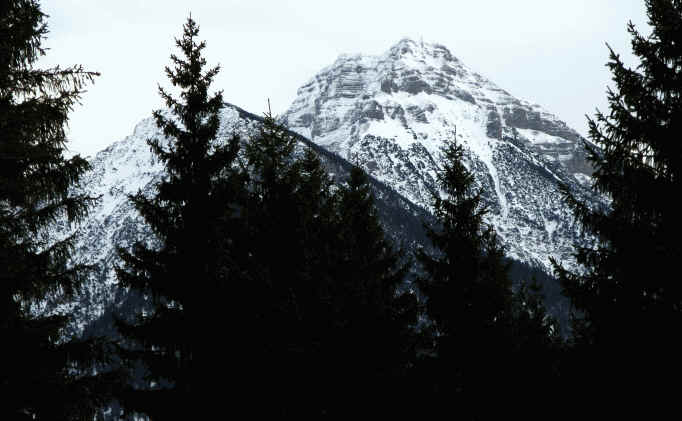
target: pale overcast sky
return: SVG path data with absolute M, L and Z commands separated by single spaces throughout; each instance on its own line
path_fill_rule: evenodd
M 342 53 L 380 54 L 405 36 L 445 45 L 460 60 L 516 97 L 541 104 L 581 133 L 586 134 L 585 114 L 593 114 L 596 107 L 608 111 L 605 90 L 611 76 L 604 66 L 608 57 L 605 41 L 631 63 L 630 38 L 626 31 L 626 22 L 631 19 L 643 33 L 648 33 L 643 0 L 494 0 L 450 1 L 350 0 L 337 1 L 313 0 L 192 0 L 43 0 L 42 7 L 47 14 L 50 33 L 45 45 L 51 49 L 41 64 L 45 66 L 81 64 L 102 74 L 83 97 L 82 104 L 71 116 L 69 149 L 88 156 L 131 133 L 136 123 L 162 105 L 157 93 L 157 83 L 167 85 L 163 70 L 175 50 L 173 38 L 181 34 L 182 25 L 190 12 L 201 27 L 200 37 L 208 43 L 205 54 L 209 64 L 221 64 L 222 70 L 213 86 L 224 91 L 225 100 L 257 114 L 264 112 L 269 97 L 275 114 L 283 113 L 294 98 L 298 88 Z

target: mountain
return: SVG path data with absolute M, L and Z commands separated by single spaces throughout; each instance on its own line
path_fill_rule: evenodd
M 574 242 L 581 236 L 558 190 L 559 184 L 565 184 L 579 197 L 602 203 L 588 188 L 590 169 L 585 159 L 580 136 L 557 118 L 538 106 L 516 99 L 489 81 L 467 68 L 443 46 L 403 39 L 382 56 L 342 56 L 331 66 L 324 69 L 298 91 L 298 96 L 282 119 L 298 136 L 300 152 L 305 145 L 317 151 L 329 173 L 338 181 L 345 179 L 353 162 L 368 170 L 382 222 L 389 235 L 408 252 L 421 245 L 428 247 L 421 222 L 430 220 L 430 195 L 437 190 L 435 180 L 440 164 L 439 149 L 446 139 L 456 139 L 467 148 L 466 163 L 473 172 L 490 211 L 488 221 L 495 225 L 514 264 L 512 271 L 515 277 L 529 277 L 529 272 L 551 273 L 547 258 L 552 255 L 571 265 Z M 71 334 L 92 333 L 108 327 L 112 313 L 140 304 L 139 300 L 118 285 L 114 270 L 118 261 L 116 247 L 129 247 L 137 240 L 152 241 L 151 231 L 126 198 L 139 190 L 152 195 L 154 186 L 164 175 L 164 168 L 153 156 L 146 142 L 147 138 L 163 136 L 151 117 L 139 122 L 131 135 L 111 145 L 90 159 L 93 168 L 84 178 L 78 190 L 101 198 L 90 215 L 76 231 L 76 262 L 91 264 L 95 269 L 76 302 L 58 304 L 57 310 L 75 313 Z M 236 132 L 245 139 L 256 133 L 263 119 L 227 103 L 222 112 L 219 139 L 227 140 Z M 567 312 L 566 303 L 559 300 L 557 285 L 547 284 L 552 312 L 565 322 Z M 55 239 L 75 232 L 64 224 L 53 233 Z M 52 312 L 57 303 L 46 308 Z
M 577 132 L 540 106 L 518 99 L 467 67 L 444 46 L 403 39 L 381 56 L 342 55 L 330 66 L 325 68 L 298 90 L 297 97 L 282 118 L 290 129 L 308 138 L 315 143 L 362 167 L 371 175 L 419 206 L 429 210 L 432 193 L 437 191 L 436 175 L 440 166 L 440 149 L 446 139 L 455 139 L 466 148 L 466 165 L 472 171 L 490 210 L 487 221 L 495 226 L 510 257 L 551 274 L 550 255 L 573 267 L 573 243 L 581 237 L 570 210 L 563 201 L 558 186 L 564 183 L 578 197 L 597 204 L 604 201 L 589 190 L 591 170 L 582 144 L 584 140 Z
M 150 117 L 137 124 L 132 134 L 101 151 L 89 160 L 93 168 L 83 178 L 78 191 L 100 198 L 80 227 L 74 230 L 63 224 L 51 234 L 55 238 L 62 238 L 75 233 L 76 242 L 73 263 L 86 263 L 94 267 L 77 300 L 69 303 L 50 303 L 44 311 L 65 311 L 74 315 L 74 322 L 70 327 L 70 334 L 110 333 L 111 317 L 114 312 L 126 314 L 126 308 L 139 309 L 141 297 L 134 296 L 119 286 L 115 273 L 115 266 L 121 262 L 116 253 L 117 247 L 129 248 L 138 240 L 153 241 L 153 236 L 149 228 L 128 200 L 127 195 L 135 193 L 140 189 L 146 194 L 152 195 L 156 184 L 165 174 L 164 167 L 152 154 L 146 140 L 153 137 L 162 138 L 163 134 L 156 126 L 154 119 Z M 381 182 L 371 179 L 372 190 L 376 198 L 379 215 L 390 237 L 408 251 L 420 244 L 426 243 L 422 222 L 430 218 L 428 212 L 403 197 Z M 220 115 L 221 124 L 218 135 L 219 141 L 227 141 L 235 132 L 245 139 L 256 134 L 263 119 L 230 104 L 226 104 Z M 318 153 L 326 170 L 331 174 L 336 182 L 346 180 L 353 166 L 345 160 L 298 135 L 298 153 L 302 153 L 304 147 L 310 147 Z

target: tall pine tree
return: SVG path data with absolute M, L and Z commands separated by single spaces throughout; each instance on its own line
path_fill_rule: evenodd
M 368 415 L 381 416 L 404 414 L 412 397 L 409 392 L 407 373 L 414 358 L 414 338 L 413 329 L 416 322 L 416 296 L 404 288 L 409 263 L 401 252 L 396 250 L 380 223 L 368 177 L 360 167 L 353 167 L 348 178 L 335 192 L 335 211 L 332 236 L 328 237 L 332 245 L 332 261 L 330 265 L 329 304 L 330 321 L 327 328 L 324 349 L 325 363 L 331 397 L 329 413 L 350 416 L 361 409 Z
M 249 392 L 247 398 L 266 399 L 270 404 L 256 406 L 250 410 L 279 417 L 306 416 L 341 416 L 371 410 L 379 414 L 400 406 L 392 402 L 402 380 L 409 360 L 410 295 L 398 295 L 397 289 L 404 277 L 404 267 L 380 226 L 366 176 L 357 168 L 353 170 L 347 185 L 334 186 L 316 153 L 300 145 L 295 135 L 283 128 L 268 112 L 258 135 L 246 141 L 244 149 L 248 172 L 248 197 L 243 215 L 246 236 L 235 259 L 242 270 L 243 277 L 235 291 L 239 298 L 243 335 L 240 341 L 246 354 L 240 360 L 246 371 L 239 384 Z
M 512 308 L 512 296 L 511 283 L 506 274 L 507 267 L 503 260 L 504 252 L 492 227 L 482 221 L 487 210 L 481 202 L 481 193 L 473 186 L 473 175 L 464 167 L 462 146 L 449 141 L 444 148 L 444 165 L 438 179 L 444 196 L 434 195 L 433 205 L 438 227 L 427 227 L 427 233 L 437 252 L 432 256 L 421 250 L 417 256 L 425 271 L 425 276 L 419 280 L 420 287 L 426 298 L 426 315 L 434 323 L 436 360 L 432 361 L 431 380 L 437 406 L 452 401 L 459 403 L 458 409 L 451 409 L 452 413 L 474 411 L 484 394 L 495 395 L 486 389 L 503 387 L 501 380 L 506 377 L 499 371 L 505 368 L 503 340 Z M 492 408 L 480 407 L 483 411 Z
M 235 258 L 243 276 L 234 291 L 240 316 L 237 320 L 236 339 L 240 346 L 239 363 L 236 369 L 242 402 L 256 402 L 250 410 L 261 415 L 281 417 L 300 413 L 312 405 L 298 386 L 307 383 L 297 381 L 305 377 L 306 357 L 311 355 L 311 342 L 307 340 L 306 322 L 315 311 L 318 285 L 312 274 L 319 265 L 315 260 L 314 241 L 320 226 L 314 219 L 317 214 L 321 225 L 326 217 L 322 212 L 324 196 L 329 184 L 319 162 L 310 153 L 306 154 L 307 165 L 296 153 L 297 143 L 296 136 L 277 123 L 274 117 L 268 111 L 257 134 L 244 142 L 244 159 L 247 172 L 246 197 L 243 214 L 244 233 Z M 266 405 L 257 404 L 262 398 L 270 402 Z
M 183 36 L 175 41 L 183 56 L 170 55 L 174 68 L 166 67 L 166 73 L 171 83 L 182 91 L 179 100 L 160 86 L 159 92 L 171 112 L 154 111 L 157 127 L 162 128 L 165 139 L 149 139 L 148 143 L 155 155 L 165 164 L 166 176 L 156 187 L 156 192 L 150 198 L 141 191 L 129 198 L 153 231 L 160 246 L 155 248 L 148 242 L 137 242 L 131 251 L 119 249 L 124 265 L 116 270 L 121 283 L 149 299 L 151 308 L 131 323 L 121 322 L 121 331 L 133 346 L 127 355 L 132 361 L 141 360 L 148 371 L 147 385 L 131 391 L 123 400 L 130 409 L 145 413 L 154 418 L 192 417 L 211 413 L 219 403 L 216 396 L 222 390 L 213 388 L 213 382 L 225 366 L 220 363 L 225 361 L 215 335 L 224 327 L 222 308 L 233 274 L 224 250 L 233 246 L 231 226 L 237 218 L 237 204 L 243 182 L 239 171 L 235 169 L 240 142 L 236 136 L 224 144 L 216 141 L 219 124 L 219 112 L 223 106 L 222 91 L 209 96 L 209 87 L 219 70 L 218 66 L 205 70 L 206 60 L 201 56 L 206 43 L 196 40 L 200 29 L 191 16 L 183 26 Z
M 73 236 L 54 243 L 49 233 L 60 223 L 74 224 L 82 220 L 93 198 L 70 192 L 90 166 L 81 156 L 66 157 L 66 128 L 69 114 L 83 93 L 83 88 L 99 74 L 77 67 L 39 69 L 34 66 L 46 50 L 40 46 L 47 33 L 46 18 L 36 0 L 7 0 L 0 4 L 0 333 L 2 337 L 3 358 L 0 363 L 0 419 L 90 419 L 108 399 L 108 385 L 113 379 L 95 375 L 92 370 L 98 361 L 93 341 L 77 341 L 63 336 L 68 315 L 40 315 L 31 309 L 47 300 L 72 298 L 85 278 L 88 267 L 70 264 L 73 247 Z
M 437 226 L 425 228 L 435 250 L 432 255 L 421 249 L 417 256 L 425 273 L 418 281 L 425 298 L 425 314 L 433 326 L 422 333 L 432 335 L 433 347 L 422 350 L 424 357 L 418 361 L 415 381 L 424 387 L 416 392 L 428 410 L 456 415 L 468 419 L 496 419 L 503 415 L 516 414 L 535 417 L 537 407 L 518 405 L 528 396 L 539 398 L 548 396 L 546 386 L 554 377 L 559 341 L 552 328 L 552 320 L 548 318 L 537 287 L 529 289 L 524 283 L 514 292 L 507 270 L 508 264 L 504 258 L 504 251 L 492 226 L 483 221 L 487 208 L 482 204 L 481 191 L 475 188 L 472 175 L 463 164 L 463 147 L 449 141 L 444 148 L 444 163 L 439 179 L 442 194 L 435 194 L 433 204 Z
M 635 69 L 628 67 L 610 47 L 609 67 L 613 75 L 614 89 L 608 89 L 609 115 L 598 112 L 594 119 L 589 119 L 590 137 L 594 145 L 585 144 L 594 168 L 593 189 L 611 200 L 606 209 L 579 202 L 567 190 L 565 196 L 586 232 L 599 239 L 595 247 L 578 247 L 576 256 L 585 271 L 571 272 L 555 264 L 566 295 L 570 297 L 579 314 L 574 323 L 574 365 L 568 370 L 576 374 L 576 383 L 601 390 L 640 390 L 641 384 L 648 383 L 647 390 L 669 375 L 676 379 L 680 372 L 678 332 L 682 323 L 682 286 L 676 274 L 682 251 L 680 236 L 682 232 L 682 203 L 676 197 L 682 189 L 682 145 L 677 138 L 682 128 L 682 2 L 675 0 L 646 0 L 646 6 L 652 33 L 648 36 L 641 35 L 632 23 L 628 24 L 634 54 L 641 60 Z

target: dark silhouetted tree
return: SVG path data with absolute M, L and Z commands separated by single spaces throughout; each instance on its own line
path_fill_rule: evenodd
M 61 313 L 47 315 L 37 310 L 47 301 L 56 302 L 73 298 L 87 274 L 88 267 L 71 263 L 74 241 L 73 236 L 55 241 L 53 234 L 59 225 L 72 225 L 82 220 L 94 198 L 71 192 L 90 165 L 78 155 L 67 158 L 65 132 L 69 114 L 82 95 L 84 86 L 92 82 L 97 73 L 85 71 L 81 66 L 41 69 L 35 67 L 37 60 L 46 53 L 41 45 L 48 31 L 39 3 L 33 0 L 7 0 L 0 4 L 0 330 L 3 351 L 0 366 L 0 419 L 91 419 L 98 409 L 106 404 L 114 379 L 104 375 L 95 375 L 93 369 L 106 362 L 99 352 L 104 350 L 93 340 L 84 341 L 66 338 L 64 329 L 70 318 Z
M 463 148 L 450 141 L 444 148 L 444 164 L 438 180 L 444 196 L 434 195 L 433 209 L 439 226 L 427 228 L 427 234 L 437 252 L 432 256 L 421 250 L 417 256 L 425 271 L 425 276 L 419 280 L 419 285 L 426 298 L 426 315 L 434 324 L 436 361 L 432 368 L 433 386 L 438 405 L 448 401 L 458 402 L 462 415 L 477 406 L 475 399 L 483 396 L 485 389 L 503 387 L 501 380 L 505 377 L 499 370 L 504 368 L 503 357 L 506 353 L 502 343 L 512 310 L 512 296 L 511 283 L 507 277 L 503 250 L 492 227 L 482 221 L 487 210 L 481 202 L 480 192 L 475 190 L 472 175 L 463 164 Z
M 236 270 L 227 251 L 234 246 L 232 226 L 238 218 L 238 206 L 243 180 L 236 163 L 240 143 L 236 136 L 223 143 L 216 140 L 219 127 L 219 112 L 223 106 L 222 91 L 209 96 L 209 87 L 219 70 L 218 66 L 205 70 L 206 60 L 201 56 L 206 43 L 197 41 L 199 27 L 190 16 L 184 25 L 182 37 L 175 41 L 183 56 L 170 55 L 174 68 L 166 67 L 166 73 L 171 83 L 181 90 L 180 100 L 159 86 L 159 92 L 171 112 L 154 111 L 157 127 L 162 128 L 165 139 L 149 139 L 148 143 L 155 155 L 165 164 L 166 176 L 156 187 L 156 191 L 148 196 L 141 191 L 129 198 L 151 228 L 159 244 L 158 248 L 151 242 L 137 242 L 131 250 L 118 249 L 124 265 L 116 270 L 121 283 L 148 298 L 151 308 L 134 320 L 120 322 L 120 330 L 129 341 L 126 356 L 132 361 L 142 361 L 147 370 L 146 385 L 139 386 L 122 398 L 129 409 L 145 413 L 155 419 L 172 418 L 188 418 L 213 414 L 217 407 L 224 409 L 224 403 L 218 396 L 224 389 L 214 387 L 214 382 L 224 372 L 226 359 L 215 335 L 225 327 L 222 309 Z
M 426 229 L 435 249 L 433 255 L 420 250 L 417 256 L 425 273 L 418 281 L 425 298 L 425 314 L 432 325 L 422 331 L 431 334 L 434 347 L 421 350 L 424 356 L 418 363 L 416 381 L 425 384 L 419 395 L 427 411 L 443 412 L 469 419 L 490 419 L 505 414 L 535 414 L 532 406 L 517 411 L 504 403 L 522 400 L 526 395 L 539 397 L 546 384 L 539 381 L 551 379 L 555 363 L 558 341 L 536 287 L 531 290 L 523 283 L 514 294 L 502 248 L 492 226 L 482 220 L 488 210 L 482 203 L 481 192 L 474 187 L 472 174 L 463 164 L 463 147 L 449 141 L 444 148 L 444 165 L 439 177 L 440 194 L 435 194 L 433 204 L 437 225 Z
M 336 192 L 336 205 L 333 235 L 328 238 L 332 248 L 333 261 L 331 265 L 329 296 L 331 307 L 331 316 L 325 345 L 327 372 L 335 374 L 327 380 L 333 399 L 328 411 L 349 416 L 363 408 L 365 414 L 372 413 L 376 416 L 401 413 L 412 398 L 408 393 L 407 372 L 414 359 L 414 334 L 412 330 L 416 322 L 416 296 L 404 288 L 408 265 L 401 252 L 395 250 L 380 224 L 368 178 L 362 169 L 354 167 L 345 183 Z
M 328 188 L 328 181 L 323 179 L 319 168 L 308 168 L 304 171 L 302 163 L 296 154 L 297 141 L 294 135 L 278 124 L 268 111 L 257 134 L 244 142 L 244 159 L 248 180 L 246 184 L 247 195 L 243 215 L 245 237 L 238 247 L 241 254 L 237 258 L 243 277 L 235 289 L 241 310 L 238 340 L 242 345 L 239 372 L 239 382 L 244 403 L 267 399 L 269 405 L 253 405 L 253 413 L 278 417 L 289 416 L 312 406 L 301 391 L 307 373 L 304 369 L 307 357 L 312 354 L 306 323 L 319 305 L 315 300 L 320 282 L 311 275 L 320 262 L 315 262 L 314 239 L 324 216 L 320 216 L 319 224 L 312 219 L 321 210 L 323 190 Z
M 383 414 L 391 408 L 388 390 L 396 390 L 409 361 L 409 332 L 411 295 L 397 293 L 405 271 L 400 254 L 394 251 L 379 224 L 366 177 L 359 169 L 354 169 L 347 185 L 334 186 L 316 153 L 299 144 L 296 136 L 282 127 L 268 112 L 258 135 L 246 141 L 244 147 L 249 179 L 247 189 L 249 193 L 244 212 L 247 237 L 241 250 L 248 249 L 248 256 L 238 257 L 245 281 L 240 283 L 240 303 L 248 328 L 243 339 L 247 371 L 241 384 L 247 385 L 251 398 L 265 399 L 270 403 L 252 410 L 276 416 L 337 416 L 380 409 Z
M 610 390 L 616 392 L 654 390 L 660 391 L 665 378 L 676 379 L 680 373 L 678 332 L 682 322 L 682 285 L 675 274 L 681 257 L 682 202 L 676 198 L 682 188 L 682 144 L 678 139 L 682 124 L 682 2 L 671 0 L 649 0 L 645 2 L 652 33 L 644 37 L 629 23 L 633 51 L 640 61 L 636 68 L 629 68 L 610 47 L 610 60 L 607 65 L 613 74 L 614 89 L 608 88 L 610 114 L 606 115 L 598 111 L 594 119 L 588 119 L 592 144 L 585 144 L 594 168 L 593 189 L 611 200 L 606 208 L 578 201 L 566 190 L 565 197 L 585 231 L 597 238 L 596 246 L 578 247 L 576 257 L 583 270 L 570 271 L 554 263 L 566 294 L 578 311 L 574 321 L 574 365 L 566 371 L 575 373 L 575 382 L 594 391 Z

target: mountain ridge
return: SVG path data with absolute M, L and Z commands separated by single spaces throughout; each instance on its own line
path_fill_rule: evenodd
M 68 303 L 51 302 L 43 311 L 69 313 L 74 314 L 74 323 L 68 328 L 71 335 L 79 335 L 104 314 L 124 307 L 129 300 L 139 300 L 139 297 L 130 297 L 127 291 L 119 286 L 114 269 L 120 260 L 116 252 L 117 247 L 130 248 L 137 241 L 155 242 L 153 234 L 127 197 L 140 189 L 144 194 L 152 195 L 156 184 L 165 174 L 164 167 L 153 155 L 145 140 L 151 137 L 162 137 L 162 131 L 156 127 L 153 117 L 148 117 L 137 124 L 131 135 L 112 144 L 89 159 L 92 168 L 83 178 L 77 192 L 100 198 L 87 217 L 79 226 L 74 228 L 63 222 L 51 232 L 51 237 L 56 239 L 75 234 L 75 252 L 71 263 L 85 263 L 94 267 L 77 299 Z M 422 222 L 429 220 L 430 216 L 425 210 L 402 197 L 390 187 L 370 177 L 370 186 L 375 197 L 379 215 L 389 237 L 407 252 L 426 242 Z M 221 114 L 218 141 L 226 141 L 235 133 L 245 139 L 256 135 L 263 118 L 226 102 Z M 297 153 L 301 153 L 304 147 L 310 147 L 319 155 L 325 168 L 337 183 L 344 182 L 350 172 L 351 164 L 292 131 L 298 141 Z
M 321 75 L 317 75 L 298 93 L 303 94 L 281 118 L 297 136 L 300 148 L 311 147 L 319 154 L 327 171 L 340 183 L 354 163 L 363 167 L 369 174 L 382 222 L 390 237 L 409 252 L 420 246 L 429 247 L 421 223 L 433 220 L 429 213 L 431 194 L 438 191 L 436 180 L 440 165 L 439 149 L 447 138 L 455 138 L 466 147 L 465 163 L 475 176 L 475 182 L 490 210 L 487 221 L 496 227 L 510 259 L 551 274 L 546 258 L 551 255 L 565 262 L 572 260 L 573 244 L 581 238 L 570 211 L 561 197 L 558 186 L 563 183 L 581 197 L 595 197 L 575 174 L 586 174 L 569 160 L 547 159 L 562 152 L 542 145 L 557 143 L 566 150 L 576 147 L 578 139 L 571 141 L 559 136 L 568 127 L 553 116 L 545 117 L 535 108 L 525 109 L 526 121 L 519 116 L 500 121 L 500 129 L 492 132 L 489 125 L 495 122 L 478 93 L 441 85 L 439 71 L 433 67 L 415 70 L 412 66 L 423 64 L 404 48 L 417 49 L 413 41 L 403 40 L 385 54 L 384 68 L 388 73 L 381 75 L 366 66 L 378 66 L 379 60 L 343 55 Z M 163 136 L 150 116 L 137 124 L 131 134 L 89 158 L 93 168 L 84 178 L 78 191 L 102 198 L 76 232 L 76 252 L 73 262 L 90 264 L 96 267 L 77 301 L 59 306 L 60 310 L 76 313 L 72 333 L 77 334 L 105 313 L 124 306 L 131 297 L 118 284 L 113 270 L 118 261 L 116 247 L 130 247 L 137 240 L 153 241 L 153 236 L 126 196 L 139 190 L 151 195 L 155 184 L 164 174 L 164 168 L 153 156 L 146 142 L 147 138 Z M 222 109 L 218 141 L 223 142 L 236 132 L 245 139 L 256 134 L 262 118 L 231 104 Z M 443 46 L 425 49 L 436 56 L 421 61 L 446 60 L 449 67 L 465 69 Z M 507 92 L 485 89 L 504 98 L 496 107 L 524 105 L 519 100 L 509 100 Z M 75 231 L 64 224 L 53 231 L 54 238 L 66 236 Z M 411 55 L 408 64 L 392 65 L 405 54 Z M 367 73 L 377 76 L 367 84 Z M 480 84 L 480 77 L 472 76 L 470 80 Z M 529 121 L 527 117 L 530 112 L 539 112 Z M 305 136 L 306 130 L 315 136 L 310 140 Z M 523 129 L 530 124 L 538 129 Z M 524 124 L 509 125 L 508 121 Z M 537 130 L 526 134 L 522 130 Z
M 512 97 L 508 92 L 468 68 L 443 45 L 419 42 L 404 38 L 380 55 L 344 54 L 313 77 L 297 91 L 297 97 L 282 117 L 290 129 L 307 137 L 319 145 L 358 165 L 414 203 L 429 210 L 432 194 L 438 191 L 437 175 L 440 168 L 440 150 L 445 140 L 457 139 L 466 149 L 465 164 L 472 172 L 490 210 L 487 221 L 496 227 L 510 256 L 551 273 L 550 255 L 573 266 L 573 243 L 582 239 L 557 186 L 564 183 L 577 196 L 596 202 L 604 201 L 589 189 L 592 170 L 583 147 L 584 139 L 561 120 L 538 105 Z

